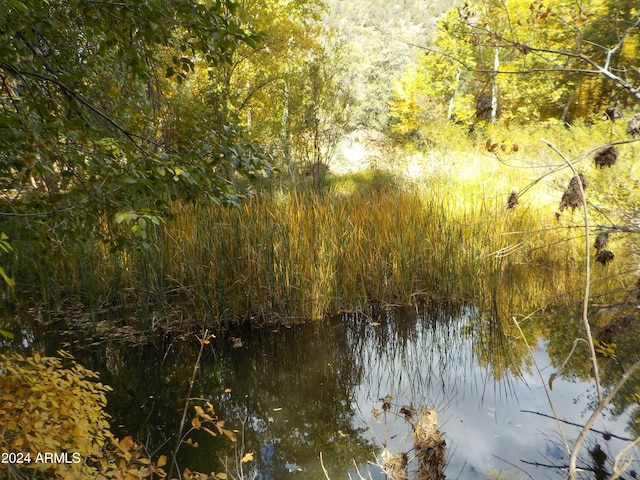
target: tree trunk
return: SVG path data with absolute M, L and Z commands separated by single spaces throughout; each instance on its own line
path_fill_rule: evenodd
M 491 122 L 493 123 L 496 121 L 498 112 L 498 94 L 497 73 L 499 69 L 500 64 L 499 55 L 499 49 L 496 45 L 495 49 L 494 60 L 494 72 L 492 89 L 491 108 Z

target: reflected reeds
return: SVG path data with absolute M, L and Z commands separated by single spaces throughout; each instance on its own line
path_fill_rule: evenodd
M 441 431 L 445 436 L 451 475 L 472 479 L 500 461 L 486 457 L 496 454 L 514 464 L 520 459 L 539 460 L 553 425 L 551 419 L 540 433 L 540 419 L 519 410 L 542 411 L 546 401 L 538 378 L 526 367 L 527 347 L 517 342 L 508 325 L 486 312 L 460 302 L 432 302 L 417 308 L 388 308 L 370 304 L 360 312 L 346 312 L 322 322 L 257 329 L 245 324 L 220 335 L 205 349 L 192 394 L 199 402 L 210 401 L 228 429 L 244 429 L 244 445 L 255 456 L 251 466 L 266 479 L 283 480 L 291 477 L 291 468 L 307 478 L 323 478 L 317 452 L 323 452 L 325 465 L 333 478 L 343 478 L 355 462 L 363 471 L 380 456 L 383 446 L 394 452 L 405 452 L 412 448 L 410 431 L 402 412 L 403 407 L 433 407 L 438 413 Z M 76 359 L 101 373 L 101 380 L 115 388 L 108 399 L 108 411 L 113 417 L 112 430 L 119 434 L 133 434 L 153 449 L 173 444 L 198 348 L 194 335 L 185 335 L 183 340 L 162 337 L 154 344 L 133 346 L 118 340 L 94 341 L 96 337 L 82 338 L 79 332 L 68 331 Z M 528 337 L 549 339 L 550 358 L 544 351 L 537 351 L 539 366 L 563 361 L 577 322 L 565 312 L 548 312 L 532 317 L 523 326 Z M 579 413 L 587 410 L 588 384 L 578 380 L 588 374 L 588 360 L 577 355 L 562 373 L 572 381 L 556 378 L 553 388 L 554 402 L 565 418 L 580 423 Z M 199 471 L 221 471 L 225 458 L 233 465 L 235 449 L 228 441 L 191 432 L 191 438 L 200 448 L 183 447 L 177 462 Z M 19 342 L 31 342 L 32 348 L 41 349 L 45 338 L 52 350 L 69 340 L 58 332 L 48 332 L 36 323 L 20 332 Z M 628 389 L 613 407 L 622 409 L 632 401 L 633 388 Z M 621 341 L 620 352 L 633 354 L 633 337 Z M 614 379 L 619 373 L 613 361 L 603 368 L 605 383 L 609 368 Z M 382 409 L 382 398 L 392 396 L 388 411 L 373 413 Z M 380 469 L 371 465 L 372 479 L 383 479 Z M 571 386 L 570 395 L 561 393 Z

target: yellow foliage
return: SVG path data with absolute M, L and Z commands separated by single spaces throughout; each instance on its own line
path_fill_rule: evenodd
M 44 357 L 37 353 L 32 357 L 24 357 L 18 354 L 0 355 L 0 425 L 4 425 L 0 433 L 0 454 L 9 459 L 9 476 L 21 477 L 19 470 L 30 470 L 23 475 L 31 478 L 76 479 L 151 478 L 152 470 L 161 479 L 167 475 L 161 468 L 166 462 L 166 458 L 161 458 L 156 466 L 140 454 L 140 448 L 130 436 L 120 441 L 111 434 L 106 411 L 106 394 L 111 388 L 96 381 L 98 374 L 78 364 L 66 352 L 58 352 L 62 358 Z

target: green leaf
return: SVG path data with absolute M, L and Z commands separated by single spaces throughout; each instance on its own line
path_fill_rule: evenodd
M 20 12 L 21 13 L 25 14 L 29 13 L 29 9 L 27 5 L 23 2 L 19 0 L 9 0 L 9 5 L 14 9 Z
M 11 332 L 3 330 L 0 329 L 0 335 L 6 337 L 4 338 L 12 339 L 14 338 L 14 334 Z
M 115 214 L 115 223 L 118 224 L 122 223 L 123 221 L 127 223 L 131 221 L 135 220 L 138 218 L 138 214 L 134 212 L 130 211 L 126 211 L 128 212 L 119 212 Z
M 0 267 L 0 275 L 10 287 L 15 287 L 15 280 L 9 277 L 6 273 L 3 267 Z

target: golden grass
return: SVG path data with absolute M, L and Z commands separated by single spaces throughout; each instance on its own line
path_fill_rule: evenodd
M 205 319 L 224 321 L 245 318 L 317 319 L 342 310 L 360 309 L 372 302 L 403 305 L 444 299 L 472 303 L 504 315 L 527 313 L 536 308 L 576 301 L 582 293 L 585 249 L 581 212 L 565 212 L 559 222 L 554 215 L 570 174 L 566 171 L 553 174 L 538 183 L 534 181 L 560 164 L 538 140 L 491 125 L 477 137 L 475 147 L 451 137 L 448 151 L 443 143 L 426 155 L 413 152 L 405 158 L 387 158 L 391 171 L 414 175 L 401 178 L 381 170 L 357 172 L 334 179 L 327 191 L 317 192 L 303 188 L 258 195 L 237 207 L 175 203 L 172 218 L 153 231 L 150 250 L 127 249 L 114 252 L 98 242 L 87 241 L 83 251 L 39 261 L 38 269 L 30 268 L 28 251 L 20 256 L 22 272 L 16 266 L 15 278 L 30 278 L 33 286 L 39 285 L 42 299 L 75 298 L 93 308 L 105 303 L 136 303 L 145 311 L 164 308 L 169 303 L 186 303 Z M 595 265 L 593 295 L 597 300 L 620 296 L 635 282 L 634 262 L 638 252 L 618 244 L 614 263 L 605 268 Z M 597 190 L 604 202 L 614 203 L 614 194 L 637 199 L 635 186 L 618 183 L 617 190 L 606 189 L 616 178 L 614 169 L 596 170 L 583 160 L 581 166 L 591 181 L 587 196 Z M 582 138 L 584 132 L 570 132 L 560 126 L 546 126 L 534 135 L 551 137 L 569 151 L 571 135 Z M 516 152 L 510 147 L 498 158 L 486 149 L 485 137 L 520 147 Z M 634 151 L 624 151 L 615 168 L 637 176 L 628 160 Z M 521 189 L 520 203 L 513 211 L 505 209 L 510 190 L 515 187 Z M 605 128 L 600 126 L 591 142 L 607 141 Z
M 199 307 L 209 308 L 215 318 L 271 317 L 316 319 L 343 309 L 360 309 L 370 302 L 408 304 L 435 299 L 444 299 L 485 303 L 507 290 L 509 310 L 537 303 L 544 304 L 579 296 L 581 255 L 580 244 L 568 238 L 576 232 L 558 226 L 547 209 L 505 211 L 503 202 L 474 197 L 471 193 L 439 187 L 411 186 L 345 194 L 304 192 L 254 198 L 238 208 L 175 204 L 175 219 L 168 224 L 163 254 L 166 275 L 174 284 L 183 286 Z

